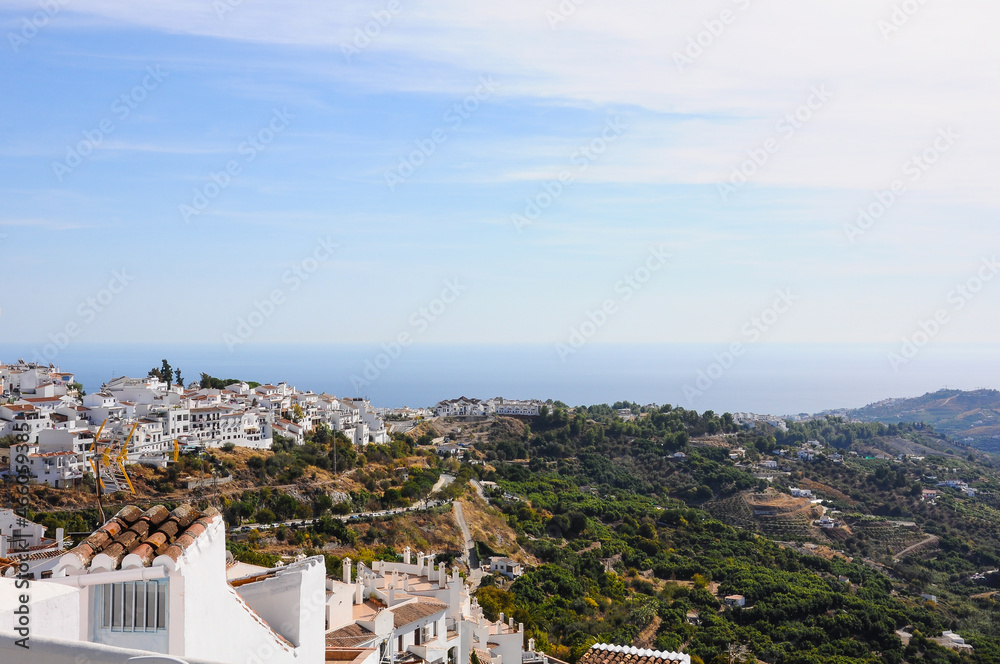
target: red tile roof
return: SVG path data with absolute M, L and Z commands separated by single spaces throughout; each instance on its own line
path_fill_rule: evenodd
M 75 555 L 85 567 L 89 567 L 96 555 L 104 554 L 112 558 L 117 569 L 126 555 L 133 554 L 139 556 L 143 565 L 148 567 L 156 556 L 165 555 L 176 561 L 182 556 L 186 548 L 192 545 L 198 536 L 204 533 L 213 520 L 222 516 L 213 506 L 201 512 L 192 505 L 183 504 L 171 512 L 159 504 L 144 512 L 136 506 L 126 506 L 111 519 L 77 546 L 69 550 L 65 555 Z
M 629 646 L 619 646 L 607 644 L 595 644 L 578 660 L 578 664 L 690 664 L 690 655 L 674 652 L 663 652 L 656 650 L 640 649 Z
M 325 643 L 327 648 L 352 648 L 368 642 L 375 638 L 377 634 L 355 623 L 354 623 L 326 633 L 326 639 Z
M 390 608 L 393 614 L 395 628 L 397 629 L 428 617 L 434 614 L 447 609 L 449 605 L 424 597 L 417 597 L 417 601 L 401 605 L 398 605 Z

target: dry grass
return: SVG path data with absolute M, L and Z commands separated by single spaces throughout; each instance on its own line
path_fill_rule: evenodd
M 519 546 L 517 542 L 517 533 L 509 526 L 501 513 L 495 508 L 490 506 L 477 495 L 471 493 L 471 497 L 467 497 L 460 500 L 465 518 L 474 540 L 485 542 L 494 550 L 520 562 L 530 565 L 537 565 L 538 561 Z

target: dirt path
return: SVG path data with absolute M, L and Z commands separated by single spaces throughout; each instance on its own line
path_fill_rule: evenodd
M 658 629 L 662 623 L 661 617 L 657 614 L 648 626 L 639 633 L 634 643 L 635 647 L 643 649 L 651 648 L 656 639 Z
M 898 552 L 894 557 L 894 561 L 898 561 L 905 556 L 932 545 L 936 545 L 939 541 L 939 537 L 932 535 Z

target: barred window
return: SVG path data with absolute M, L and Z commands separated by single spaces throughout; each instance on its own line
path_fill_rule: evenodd
M 166 581 L 153 580 L 104 584 L 99 587 L 99 601 L 101 608 L 101 628 L 126 632 L 150 632 L 166 629 Z

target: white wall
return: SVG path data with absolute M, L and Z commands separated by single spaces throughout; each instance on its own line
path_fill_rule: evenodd
M 21 595 L 28 595 L 29 625 L 29 639 L 36 637 L 74 637 L 80 633 L 80 614 L 79 589 L 62 585 L 37 581 L 27 582 L 23 580 L 0 578 L 0 633 L 13 634 L 16 616 L 14 612 L 21 604 Z M 0 661 L 13 663 L 19 660 L 0 657 Z M 34 663 L 35 659 L 25 657 L 22 661 Z

